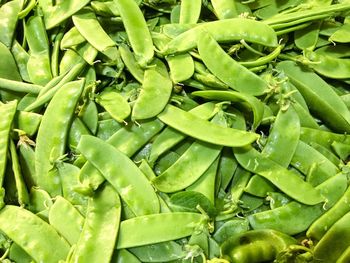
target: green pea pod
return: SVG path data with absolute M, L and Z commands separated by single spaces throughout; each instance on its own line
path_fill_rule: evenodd
M 131 116 L 133 120 L 147 119 L 154 117 L 160 113 L 165 107 L 169 101 L 172 90 L 172 84 L 170 79 L 163 76 L 154 69 L 147 69 L 144 74 L 144 80 L 142 88 L 140 93 L 133 107 Z
M 182 2 L 181 0 L 180 10 L 179 23 L 182 24 L 193 24 L 197 23 L 198 20 L 200 15 L 202 5 L 202 1 L 200 0 L 183 0 Z
M 319 203 L 325 201 L 324 197 L 322 196 L 320 192 L 295 174 L 284 168 L 275 162 L 266 158 L 260 153 L 253 148 L 249 146 L 244 148 L 238 148 L 234 149 L 234 153 L 237 160 L 243 167 L 249 171 L 256 173 L 261 176 L 262 176 L 271 182 L 283 192 L 294 199 L 302 203 L 310 205 L 314 205 Z
M 131 111 L 131 109 L 128 103 L 124 97 L 120 94 L 116 92 L 112 91 L 102 91 L 96 98 L 96 102 L 106 109 L 106 111 L 109 112 L 112 117 L 119 122 L 124 122 L 126 118 L 130 115 Z
M 68 139 L 68 144 L 70 148 L 70 149 L 74 150 L 79 142 L 82 135 L 85 134 L 89 135 L 91 133 L 81 120 L 80 118 L 76 117 L 75 117 L 72 122 L 69 130 Z
M 329 37 L 329 41 L 333 42 L 344 43 L 349 43 L 350 41 L 349 33 L 350 31 L 350 26 L 349 24 L 345 24 L 342 26 Z
M 1 5 L 0 10 L 0 40 L 3 44 L 9 48 L 11 47 L 13 41 L 14 33 L 16 32 L 16 28 L 18 19 L 18 14 L 21 10 L 22 9 L 23 1 L 21 0 L 14 0 L 16 1 L 11 1 Z
M 138 63 L 142 67 L 146 67 L 149 62 L 153 59 L 154 54 L 152 37 L 148 28 L 144 17 L 139 7 L 135 1 L 123 0 L 117 0 L 119 1 L 114 1 L 119 11 L 126 31 L 128 36 L 129 41 L 134 52 Z
M 206 223 L 206 217 L 197 213 L 175 212 L 173 213 L 166 213 L 141 216 L 126 220 L 121 222 L 117 245 L 117 249 L 133 247 L 174 240 L 185 237 L 190 236 L 196 228 Z M 173 228 L 174 224 L 177 224 L 177 229 Z
M 183 53 L 185 54 L 178 54 L 174 56 L 167 56 L 166 59 L 168 63 L 170 70 L 170 76 L 174 84 L 179 83 L 184 81 L 190 78 L 194 73 L 194 63 L 193 59 L 191 55 L 187 53 Z
M 213 235 L 214 240 L 220 244 L 221 244 L 227 240 L 231 237 L 241 233 L 243 233 L 249 230 L 249 223 L 247 219 L 236 218 L 231 220 L 227 221 L 221 226 L 217 229 Z
M 302 50 L 313 50 L 316 46 L 318 38 L 321 25 L 321 22 L 315 22 L 310 25 L 300 30 L 295 31 L 294 34 L 294 42 L 297 47 Z
M 133 53 L 130 51 L 129 47 L 125 44 L 120 44 L 119 47 L 120 54 L 123 61 L 125 65 L 128 70 L 132 75 L 138 82 L 143 83 L 144 75 L 144 71 L 137 62 L 135 58 Z
M 285 71 L 284 72 L 304 97 L 311 111 L 333 129 L 340 132 L 350 132 L 350 113 L 346 106 L 339 96 L 330 88 L 328 84 L 314 73 L 306 70 L 302 68 L 292 61 L 284 61 L 277 64 L 277 69 Z
M 70 82 L 62 86 L 51 100 L 42 118 L 42 121 L 37 134 L 35 158 L 36 176 L 39 180 L 35 184 L 48 192 L 53 196 L 61 194 L 61 186 L 58 178 L 49 178 L 48 174 L 49 170 L 53 167 L 53 163 L 59 159 L 65 152 L 66 140 L 68 135 L 69 125 L 72 119 L 76 107 L 84 86 L 84 80 Z
M 12 45 L 11 50 L 11 52 L 15 60 L 20 73 L 22 79 L 27 82 L 30 82 L 30 80 L 27 69 L 27 64 L 29 59 L 29 55 L 18 42 L 18 41 L 15 40 Z
M 318 190 L 324 195 L 327 200 L 326 204 L 311 205 L 306 205 L 293 201 L 285 205 L 275 209 L 256 213 L 248 216 L 248 219 L 253 229 L 274 229 L 290 235 L 294 235 L 302 232 L 308 229 L 312 223 L 324 213 L 328 210 L 324 210 L 331 207 L 342 197 L 347 187 L 347 182 L 346 175 L 340 172 L 315 188 Z M 289 223 L 293 221 L 293 225 Z
M 77 28 L 78 27 L 73 26 L 70 30 L 65 33 L 61 41 L 60 46 L 60 47 L 62 50 L 67 49 L 82 43 L 86 41 L 86 40 L 82 34 L 81 34 Z
M 114 1 L 107 1 L 103 2 L 95 1 L 91 1 L 90 4 L 94 11 L 97 15 L 106 16 L 118 16 L 120 15 L 118 9 L 117 9 L 115 4 Z
M 162 50 L 162 54 L 166 55 L 188 51 L 196 47 L 203 31 L 207 31 L 217 42 L 228 42 L 236 40 L 237 42 L 243 39 L 246 41 L 272 47 L 278 46 L 276 33 L 268 26 L 262 22 L 249 19 L 239 18 L 231 18 L 233 19 L 228 19 L 204 23 L 189 30 L 179 35 L 169 42 L 165 49 Z
M 73 252 L 73 254 L 68 262 L 70 263 L 75 262 L 110 262 L 114 249 L 119 229 L 121 210 L 121 203 L 118 195 L 110 185 L 106 184 L 100 189 L 96 193 L 89 201 L 86 217 L 79 239 Z
M 310 142 L 309 145 L 313 147 L 313 148 L 319 152 L 335 165 L 338 166 L 342 163 L 341 159 L 339 159 L 337 155 L 325 147 L 315 142 Z M 345 160 L 345 159 L 346 158 L 342 159 Z
M 35 171 L 35 153 L 33 149 L 26 143 L 23 143 L 19 144 L 19 159 L 23 176 L 25 181 L 28 188 L 29 189 L 33 186 L 34 186 L 37 179 L 34 177 L 36 176 Z
M 42 116 L 42 115 L 35 113 L 22 111 L 18 111 L 15 118 L 15 127 L 16 127 L 20 130 L 24 131 L 26 135 L 31 136 L 33 136 L 37 131 L 41 122 Z
M 120 249 L 116 251 L 116 256 L 113 256 L 112 261 L 110 262 L 115 263 L 141 263 L 141 261 L 135 256 L 127 250 L 125 249 Z
M 228 19 L 238 17 L 241 12 L 238 11 L 240 11 L 238 7 L 244 6 L 244 5 L 237 1 L 227 0 L 211 0 L 211 5 L 212 3 L 215 13 L 215 14 L 220 20 L 224 19 Z M 247 8 L 248 10 L 250 9 L 248 8 Z
M 84 0 L 75 2 L 67 1 L 62 1 L 58 2 L 54 5 L 52 5 L 52 2 L 47 0 L 39 0 L 39 5 L 41 8 L 43 12 L 46 29 L 51 29 L 57 26 L 77 12 L 90 2 L 90 0 Z
M 317 244 L 314 249 L 314 257 L 323 262 L 335 262 L 347 248 L 350 241 L 350 227 L 349 229 L 350 212 L 347 213 L 337 221 L 334 224 L 325 234 Z M 332 247 L 332 249 L 328 248 Z
M 5 79 L 17 81 L 22 81 L 20 74 L 19 74 L 17 66 L 15 61 L 10 51 L 5 45 L 0 42 L 0 55 L 2 59 L 1 58 L 0 69 L 0 77 Z M 6 98 L 3 97 L 2 100 L 4 101 Z
M 159 202 L 154 190 L 147 179 L 133 162 L 124 154 L 120 151 L 116 149 L 111 145 L 101 140 L 88 135 L 83 135 L 78 145 L 77 149 L 86 157 L 88 161 L 100 171 L 103 175 L 117 190 L 121 197 L 128 205 L 136 215 L 150 214 L 159 212 Z M 113 176 L 118 173 L 118 177 Z M 113 159 L 113 162 L 108 161 Z
M 204 32 L 199 38 L 198 43 L 198 50 L 201 57 L 204 63 L 212 73 L 225 83 L 230 87 L 240 92 L 256 96 L 261 95 L 267 91 L 268 87 L 267 82 L 240 64 L 229 56 L 220 46 L 212 36 Z
M 5 170 L 7 159 L 7 154 L 9 147 L 9 139 L 11 126 L 14 118 L 17 106 L 17 101 L 12 101 L 5 104 L 0 104 L 0 114 L 2 117 L 0 123 L 0 136 L 1 140 L 0 155 L 0 186 L 2 187 L 4 178 L 5 174 Z M 1 196 L 0 205 L 0 207 L 4 205 L 2 200 L 4 193 L 2 188 L 0 196 Z
M 337 260 L 336 263 L 344 263 L 349 262 L 350 258 L 350 247 L 348 247 L 341 255 Z
M 84 105 L 85 107 L 82 108 L 79 113 L 79 116 L 85 125 L 88 127 L 92 134 L 94 134 L 97 132 L 98 126 L 98 112 L 96 104 L 94 101 L 91 100 Z
M 8 256 L 8 258 L 16 262 L 30 263 L 33 262 L 32 256 L 31 258 L 20 246 L 15 243 L 12 243 Z
M 49 262 L 56 263 L 60 260 L 65 259 L 69 251 L 69 244 L 55 231 L 53 227 L 48 224 L 37 216 L 22 208 L 14 206 L 6 205 L 0 212 L 0 230 L 4 233 L 23 249 L 37 262 Z
M 123 127 L 122 124 L 113 119 L 107 119 L 109 120 L 104 120 L 98 121 L 98 126 L 97 131 L 95 135 L 99 138 L 105 141 L 107 140 L 115 133 Z
M 253 123 L 252 127 L 254 131 L 259 125 L 262 120 L 264 112 L 264 107 L 263 103 L 256 98 L 250 95 L 238 92 L 232 91 L 217 91 L 209 90 L 207 91 L 196 91 L 192 93 L 192 95 L 199 96 L 208 99 L 225 101 L 229 101 L 241 103 L 243 104 L 243 107 L 248 107 L 253 113 Z
M 58 196 L 53 204 L 50 208 L 49 213 L 49 218 L 50 226 L 51 224 L 62 237 L 63 237 L 72 245 L 76 244 L 79 238 L 84 221 L 84 218 L 73 205 L 69 201 L 62 197 Z

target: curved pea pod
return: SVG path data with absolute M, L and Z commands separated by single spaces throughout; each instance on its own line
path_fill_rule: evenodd
M 203 23 L 179 35 L 169 42 L 165 48 L 160 52 L 165 55 L 166 55 L 188 51 L 196 47 L 199 39 L 201 37 L 202 31 L 206 31 L 218 42 L 226 42 L 239 41 L 243 39 L 248 42 L 259 44 L 270 47 L 274 47 L 278 45 L 277 40 L 277 35 L 271 27 L 261 22 L 249 19 L 239 18 L 228 19 Z
M 134 255 L 127 250 L 125 249 L 118 249 L 120 250 L 115 250 L 113 257 L 111 261 L 111 263 L 141 263 L 141 261 Z
M 90 130 L 89 130 L 81 120 L 80 118 L 76 117 L 75 117 L 72 122 L 69 130 L 68 139 L 68 144 L 70 149 L 74 151 L 80 139 L 83 134 L 91 134 Z
M 201 57 L 204 63 L 212 73 L 231 88 L 243 93 L 257 96 L 263 94 L 267 91 L 268 87 L 268 83 L 245 67 L 241 65 L 225 52 L 216 41 L 213 37 L 207 33 L 200 34 L 198 41 L 198 50 Z
M 180 10 L 179 23 L 182 24 L 193 24 L 197 23 L 198 20 L 200 15 L 202 5 L 202 1 L 200 0 L 182 0 L 180 6 Z
M 23 111 L 19 111 L 17 114 L 15 121 L 15 127 L 23 131 L 29 136 L 33 136 L 37 131 L 39 127 L 42 117 L 42 115 L 36 113 Z
M 310 238 L 315 241 L 319 241 L 336 222 L 341 219 L 344 215 L 350 211 L 350 206 L 349 202 L 350 194 L 350 188 L 348 188 L 344 194 L 334 205 L 334 206 L 327 211 L 312 224 L 307 231 L 306 235 Z
M 241 103 L 243 107 L 248 107 L 253 113 L 253 122 L 252 127 L 254 131 L 257 128 L 261 122 L 263 118 L 264 110 L 264 104 L 256 98 L 250 95 L 241 93 L 240 92 L 230 91 L 217 91 L 210 90 L 206 91 L 196 91 L 191 94 L 197 96 L 202 97 L 208 99 L 214 100 L 229 101 Z
M 79 112 L 79 116 L 83 122 L 91 132 L 92 134 L 96 134 L 96 133 L 98 129 L 98 110 L 95 102 L 91 100 L 83 107 L 83 109 Z
M 318 190 L 313 187 L 302 179 L 287 169 L 281 166 L 275 162 L 264 157 L 263 155 L 253 148 L 249 146 L 242 148 L 235 148 L 234 153 L 237 160 L 244 168 L 261 176 L 262 176 L 268 180 L 283 192 L 294 199 L 302 203 L 310 205 L 314 205 L 319 203 L 325 201 L 325 199 Z
M 339 257 L 336 262 L 337 263 L 344 263 L 349 262 L 350 258 L 350 246 L 345 250 L 344 250 L 342 254 Z
M 84 218 L 73 205 L 68 201 L 62 197 L 58 196 L 53 204 L 50 208 L 49 213 L 49 219 L 50 225 L 52 225 L 60 235 L 66 239 L 71 245 L 76 244 L 79 238 L 84 221 Z
M 159 119 L 171 127 L 185 134 L 202 141 L 218 145 L 228 146 L 233 147 L 237 147 L 247 145 L 258 139 L 259 135 L 252 133 L 230 128 L 221 127 L 215 124 L 199 118 L 192 114 L 184 111 L 169 104 L 162 113 L 158 115 Z
M 77 12 L 90 2 L 90 0 L 85 0 L 73 2 L 69 1 L 62 1 L 58 2 L 54 5 L 53 6 L 51 1 L 43 0 L 39 0 L 39 6 L 40 6 L 44 16 L 44 20 L 46 29 L 51 29 L 57 26 Z
M 15 206 L 7 205 L 0 212 L 0 230 L 4 233 L 23 249 L 37 262 L 49 262 L 56 263 L 60 260 L 65 259 L 69 251 L 69 244 L 61 237 L 58 234 L 53 227 L 48 224 L 37 216 L 26 210 Z
M 349 224 L 350 216 L 350 212 L 344 215 L 344 216 L 334 223 L 334 225 L 330 228 L 316 245 L 314 248 L 314 257 L 318 260 L 322 262 L 336 262 L 341 255 L 347 248 L 349 246 L 350 238 L 350 229 Z
M 174 240 L 189 236 L 199 227 L 206 223 L 207 220 L 205 216 L 197 213 L 179 212 L 174 212 L 172 213 L 165 213 L 141 216 L 122 221 L 120 225 L 120 229 L 117 244 L 117 249 L 126 248 L 139 246 L 157 243 Z M 172 227 L 175 225 L 177 226 L 176 228 Z
M 116 6 L 120 13 L 129 41 L 134 52 L 138 63 L 141 67 L 145 67 L 153 58 L 154 54 L 153 43 L 151 35 L 144 17 L 140 8 L 135 1 L 124 0 L 115 1 Z
M 348 24 L 344 24 L 329 37 L 329 41 L 333 42 L 344 43 L 349 43 L 350 41 L 350 25 Z
M 332 207 L 343 195 L 347 187 L 347 179 L 345 174 L 341 173 L 332 177 L 323 183 L 316 187 L 325 197 L 327 200 L 326 204 L 311 205 L 313 206 L 303 204 L 293 201 L 283 206 L 270 210 L 253 214 L 248 216 L 249 222 L 253 229 L 274 229 L 290 235 L 294 235 L 302 232 L 308 229 L 309 226 L 326 211 L 325 209 Z M 293 225 L 289 223 L 293 221 Z
M 221 226 L 217 229 L 213 235 L 214 240 L 220 244 L 221 244 L 227 240 L 231 237 L 245 232 L 249 230 L 249 223 L 247 219 L 244 219 L 236 218 L 231 220 L 227 221 Z
M 162 75 L 154 69 L 147 69 L 144 74 L 144 79 L 141 91 L 133 107 L 131 116 L 133 120 L 147 119 L 154 117 L 160 113 L 165 107 L 169 101 L 172 90 L 172 84 L 170 79 Z
M 53 167 L 53 163 L 63 155 L 65 151 L 66 141 L 68 134 L 69 126 L 78 101 L 82 92 L 84 85 L 84 80 L 80 80 L 78 81 L 68 82 L 59 89 L 51 100 L 42 118 L 41 124 L 38 131 L 36 143 L 35 160 L 36 177 L 38 180 L 35 184 L 48 192 L 53 196 L 61 194 L 61 186 L 58 178 L 51 178 L 48 175 L 49 170 Z
M 322 23 L 317 21 L 306 27 L 302 29 L 295 31 L 294 32 L 294 42 L 296 46 L 297 47 L 302 50 L 313 50 L 316 46 L 318 40 L 320 28 Z
M 8 258 L 15 262 L 18 262 L 29 263 L 33 262 L 32 256 L 31 258 L 20 246 L 15 243 L 12 243 L 12 244 L 9 251 Z
M 81 234 L 71 257 L 68 262 L 110 262 L 115 246 L 119 229 L 121 210 L 121 203 L 118 195 L 112 187 L 108 183 L 98 190 L 95 194 L 89 201 L 85 220 Z
M 143 83 L 144 75 L 145 72 L 137 62 L 135 58 L 133 53 L 130 51 L 129 47 L 125 44 L 121 44 L 117 47 L 119 47 L 119 51 L 122 59 L 126 67 L 131 74 L 138 82 Z
M 11 1 L 3 4 L 0 8 L 0 42 L 1 42 L 9 48 L 11 47 L 18 20 L 18 14 L 21 10 L 23 3 L 21 0 L 14 0 L 16 1 Z
M 96 102 L 106 109 L 105 110 L 113 117 L 113 118 L 119 122 L 124 122 L 125 119 L 130 115 L 131 111 L 131 109 L 126 99 L 120 94 L 114 91 L 102 91 L 96 98 Z
M 316 72 L 321 75 L 329 78 L 338 79 L 348 79 L 350 75 L 350 63 L 349 59 L 345 58 L 337 58 L 333 56 L 322 54 L 316 53 L 308 50 L 305 54 L 306 58 L 310 60 L 312 63 L 305 62 L 307 66 L 311 68 Z
M 193 59 L 191 55 L 187 53 L 183 53 L 185 54 L 179 54 L 172 56 L 167 56 L 166 59 L 168 63 L 170 70 L 170 76 L 174 84 L 179 83 L 184 81 L 190 78 L 194 73 L 194 63 Z
M 85 42 L 86 40 L 82 35 L 77 28 L 78 27 L 73 26 L 72 28 L 65 33 L 60 43 L 60 49 L 62 50 L 67 49 Z
M 93 136 L 83 135 L 80 141 L 77 148 L 86 158 L 89 162 L 99 170 L 102 174 L 113 186 L 117 190 L 121 197 L 136 215 L 150 214 L 159 212 L 159 202 L 156 194 L 154 190 L 147 179 L 133 162 L 124 154 L 109 144 L 97 138 L 91 137 Z M 115 174 L 119 174 L 116 178 Z
M 284 61 L 277 64 L 277 69 L 283 70 L 290 80 L 296 87 L 304 97 L 311 111 L 331 128 L 339 132 L 350 132 L 350 113 L 343 101 L 327 83 L 314 73 L 305 69 L 290 61 Z
M 269 229 L 262 229 L 260 230 L 252 230 L 235 235 L 223 243 L 221 247 L 221 252 L 224 258 L 228 258 L 234 263 L 244 263 L 263 262 L 273 260 L 276 258 L 277 254 L 288 248 L 288 246 L 292 245 L 297 243 L 296 239 L 284 233 Z

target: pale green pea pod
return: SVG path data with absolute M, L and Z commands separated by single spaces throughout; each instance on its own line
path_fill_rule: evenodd
M 120 94 L 114 91 L 102 91 L 96 98 L 96 102 L 106 109 L 106 111 L 109 112 L 112 117 L 119 122 L 125 122 L 125 119 L 130 115 L 131 111 L 131 109 L 128 103 L 124 97 Z
M 120 44 L 119 47 L 119 51 L 122 59 L 125 65 L 128 70 L 132 75 L 138 82 L 143 83 L 144 74 L 144 70 L 138 65 L 133 53 L 130 51 L 129 47 L 125 44 Z
M 76 244 L 79 238 L 84 221 L 84 218 L 73 205 L 68 201 L 62 197 L 58 196 L 53 204 L 50 208 L 49 213 L 49 219 L 50 225 L 52 225 L 60 235 L 66 239 L 71 245 Z
M 172 56 L 171 55 L 166 57 L 170 70 L 170 76 L 174 84 L 179 83 L 188 79 L 193 75 L 194 71 L 194 63 L 193 59 L 191 55 L 187 53 L 183 53 L 185 54 L 179 54 Z
M 23 249 L 37 262 L 57 263 L 58 261 L 66 258 L 69 250 L 69 244 L 55 231 L 53 227 L 48 224 L 37 216 L 26 210 L 15 206 L 7 205 L 0 212 L 0 230 L 4 233 Z
M 173 240 L 189 236 L 199 227 L 207 223 L 206 217 L 198 213 L 176 212 L 171 213 L 166 213 L 141 216 L 126 220 L 121 222 L 117 245 L 117 249 L 124 248 L 135 247 L 145 245 Z M 176 224 L 176 228 L 172 227 Z
M 86 217 L 81 234 L 71 257 L 68 262 L 70 263 L 99 262 L 110 262 L 114 249 L 119 229 L 121 209 L 121 205 L 119 197 L 111 185 L 107 184 L 101 187 L 89 201 Z
M 14 1 L 10 1 L 1 5 L 0 10 L 0 23 L 1 27 L 0 42 L 1 42 L 10 49 L 13 39 L 16 29 L 18 18 L 18 14 L 22 8 L 23 2 L 22 0 L 16 0 Z
M 180 10 L 179 23 L 182 24 L 193 24 L 197 23 L 198 20 L 200 15 L 201 10 L 202 2 L 201 0 L 183 0 L 181 1 Z
M 77 28 L 77 27 L 73 26 L 70 30 L 65 33 L 61 41 L 60 46 L 60 47 L 62 50 L 67 49 L 82 43 L 86 41 L 86 40 L 81 34 Z

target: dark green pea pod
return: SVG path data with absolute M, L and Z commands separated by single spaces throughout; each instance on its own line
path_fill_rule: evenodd
M 339 96 L 330 88 L 328 84 L 314 73 L 303 68 L 291 61 L 284 61 L 277 64 L 277 69 L 283 70 L 290 80 L 296 87 L 304 97 L 311 111 L 333 129 L 340 132 L 350 132 L 350 113 L 346 106 Z
M 11 47 L 13 41 L 14 33 L 16 32 L 16 28 L 18 19 L 18 14 L 21 10 L 22 9 L 23 1 L 21 0 L 14 0 L 16 1 L 11 1 L 1 5 L 0 10 L 0 40 L 3 44 L 9 48 Z
M 96 138 L 97 137 L 105 141 L 107 140 L 120 129 L 124 126 L 123 125 L 115 120 L 113 119 L 107 119 L 109 120 L 104 120 L 98 121 L 98 126 L 96 134 Z
M 237 160 L 243 167 L 249 171 L 256 173 L 261 176 L 267 179 L 283 192 L 294 199 L 302 203 L 310 205 L 314 205 L 319 203 L 325 201 L 325 199 L 318 190 L 313 187 L 298 176 L 281 166 L 275 162 L 265 157 L 260 153 L 249 145 L 244 148 L 235 148 L 234 153 Z
M 102 91 L 96 98 L 96 102 L 106 109 L 105 110 L 113 117 L 113 118 L 119 122 L 125 122 L 125 119 L 130 115 L 131 111 L 131 109 L 128 103 L 124 97 L 120 94 L 114 91 Z
M 338 258 L 336 263 L 344 263 L 349 262 L 350 258 L 350 246 L 345 250 L 344 251 L 339 258 Z

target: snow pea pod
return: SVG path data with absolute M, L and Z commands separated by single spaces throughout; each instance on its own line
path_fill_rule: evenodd
M 212 3 L 215 13 L 215 14 L 220 20 L 224 19 L 228 19 L 238 17 L 238 16 L 240 13 L 237 7 L 240 3 L 238 1 L 226 0 L 211 0 L 211 5 Z
M 193 24 L 197 23 L 198 20 L 200 15 L 202 5 L 202 1 L 200 0 L 183 0 L 180 5 L 180 9 L 179 24 Z
M 0 89 L 2 89 L 10 91 L 25 93 L 39 94 L 39 93 L 42 88 L 42 86 L 28 83 L 18 81 L 2 78 L 0 78 Z
M 81 34 L 77 28 L 78 27 L 73 26 L 70 30 L 65 33 L 61 41 L 60 46 L 60 47 L 62 50 L 67 49 L 82 43 L 86 41 L 86 40 L 82 34 Z
M 2 4 L 0 8 L 0 40 L 3 44 L 9 48 L 11 47 L 13 41 L 14 33 L 16 32 L 16 28 L 18 20 L 18 14 L 21 10 L 23 4 L 23 0 L 14 0 L 16 1 L 12 1 Z
M 54 162 L 65 153 L 66 140 L 68 133 L 69 125 L 72 119 L 76 107 L 84 86 L 84 80 L 80 80 L 78 81 L 69 82 L 60 88 L 50 102 L 42 118 L 41 124 L 39 128 L 36 142 L 35 163 L 37 178 L 41 178 L 35 184 L 48 192 L 53 196 L 61 194 L 61 187 L 58 178 L 51 178 L 48 176 L 48 172 L 53 166 L 52 162 Z
M 294 34 L 294 42 L 297 47 L 302 50 L 313 50 L 316 46 L 320 29 L 321 25 L 321 22 L 315 22 L 310 25 L 300 30 L 295 31 Z
M 119 47 L 119 51 L 122 59 L 126 67 L 131 74 L 138 82 L 143 83 L 144 75 L 144 71 L 137 62 L 135 58 L 133 53 L 130 51 L 129 47 L 125 44 L 120 44 Z
M 284 72 L 304 97 L 311 111 L 333 129 L 340 132 L 350 132 L 350 113 L 343 101 L 341 99 L 328 84 L 314 73 L 303 68 L 291 61 L 284 61 L 277 64 L 277 69 L 285 71 Z
M 249 144 L 251 143 L 259 137 L 257 134 L 252 133 L 230 128 L 221 127 L 217 125 L 201 119 L 190 113 L 184 111 L 173 106 L 169 104 L 166 107 L 164 111 L 158 115 L 159 119 L 171 127 L 192 137 L 202 141 L 218 145 L 228 146 L 233 147 L 237 147 Z
M 115 1 L 116 6 L 119 11 L 129 40 L 132 48 L 135 54 L 138 64 L 142 67 L 146 67 L 149 62 L 153 59 L 154 54 L 153 43 L 151 35 L 146 23 L 145 19 L 140 8 L 135 1 L 124 0 Z
M 116 256 L 114 255 L 111 261 L 111 263 L 141 263 L 141 261 L 135 256 L 127 250 L 125 249 L 120 249 L 116 251 L 117 255 Z
M 77 148 L 91 164 L 97 168 L 102 174 L 113 186 L 117 190 L 121 197 L 136 215 L 150 214 L 159 212 L 159 202 L 157 196 L 152 187 L 147 179 L 138 168 L 126 155 L 109 144 L 95 137 L 87 135 L 83 135 L 79 143 Z M 118 177 L 113 176 L 118 173 Z M 97 147 L 91 147 L 93 146 L 99 146 Z
M 69 244 L 61 237 L 57 233 L 54 228 L 38 217 L 27 210 L 14 206 L 8 205 L 0 210 L 0 230 L 4 233 L 23 249 L 37 262 L 42 262 L 55 263 L 66 258 L 69 250 Z
M 169 101 L 172 90 L 173 85 L 170 79 L 162 75 L 155 69 L 150 68 L 145 71 L 144 75 L 144 79 L 141 91 L 133 107 L 131 117 L 134 120 L 146 119 L 154 117 L 160 113 L 165 107 Z
M 30 82 L 30 80 L 27 69 L 27 64 L 30 56 L 29 55 L 26 50 L 24 50 L 22 46 L 15 40 L 12 45 L 11 50 L 11 52 L 15 60 L 22 79 L 27 82 Z
M 297 234 L 308 229 L 309 226 L 326 211 L 325 209 L 332 207 L 343 195 L 347 187 L 347 183 L 346 174 L 340 173 L 325 181 L 325 182 L 316 187 L 325 197 L 327 200 L 326 204 L 311 205 L 313 206 L 303 204 L 293 201 L 283 206 L 270 210 L 253 214 L 248 216 L 248 219 L 253 229 L 274 229 L 285 233 L 291 235 Z M 293 225 L 289 223 L 293 221 Z
M 302 203 L 310 205 L 314 205 L 319 203 L 325 201 L 325 200 L 321 193 L 310 184 L 304 181 L 301 178 L 275 162 L 266 158 L 260 153 L 256 150 L 250 146 L 247 146 L 243 148 L 235 148 L 234 153 L 237 160 L 244 168 L 261 176 L 262 176 L 271 182 L 283 192 L 294 199 Z
M 172 56 L 167 56 L 166 59 L 168 63 L 170 71 L 170 76 L 174 84 L 179 83 L 188 79 L 194 74 L 194 63 L 193 59 L 191 55 L 187 53 L 183 53 L 185 54 L 179 54 Z
M 196 91 L 192 93 L 192 95 L 199 96 L 208 99 L 225 101 L 229 101 L 241 103 L 242 103 L 244 108 L 248 106 L 253 113 L 253 120 L 252 129 L 255 130 L 259 125 L 262 120 L 264 112 L 264 107 L 263 103 L 256 98 L 250 95 L 238 92 L 232 91 L 217 91 L 210 90 L 206 91 Z
M 224 42 L 239 41 L 243 39 L 248 42 L 255 43 L 270 47 L 274 47 L 278 45 L 276 33 L 274 32 L 272 28 L 261 22 L 242 18 L 231 18 L 233 19 L 228 19 L 204 23 L 197 26 L 179 35 L 169 42 L 165 48 L 160 52 L 165 55 L 166 55 L 188 51 L 196 47 L 199 39 L 203 31 L 207 31 L 217 42 Z
M 240 64 L 229 56 L 220 46 L 213 37 L 206 33 L 200 35 L 198 42 L 198 50 L 201 57 L 204 63 L 213 74 L 230 87 L 240 92 L 256 96 L 261 95 L 267 91 L 268 87 L 267 82 Z
M 190 236 L 196 228 L 206 224 L 207 218 L 199 213 L 177 212 L 165 213 L 141 216 L 122 221 L 120 225 L 120 229 L 117 244 L 117 249 L 133 247 L 174 240 L 188 236 Z M 172 227 L 176 224 L 177 228 Z
M 52 225 L 60 235 L 66 239 L 71 245 L 76 244 L 79 238 L 84 221 L 84 218 L 73 205 L 69 201 L 62 197 L 58 196 L 53 204 L 50 208 L 49 213 L 49 219 L 50 225 Z
M 121 205 L 119 197 L 111 185 L 106 184 L 98 190 L 95 194 L 89 201 L 85 221 L 78 241 L 71 257 L 68 262 L 70 263 L 77 262 L 110 262 L 114 249 L 119 229 L 121 210 Z

